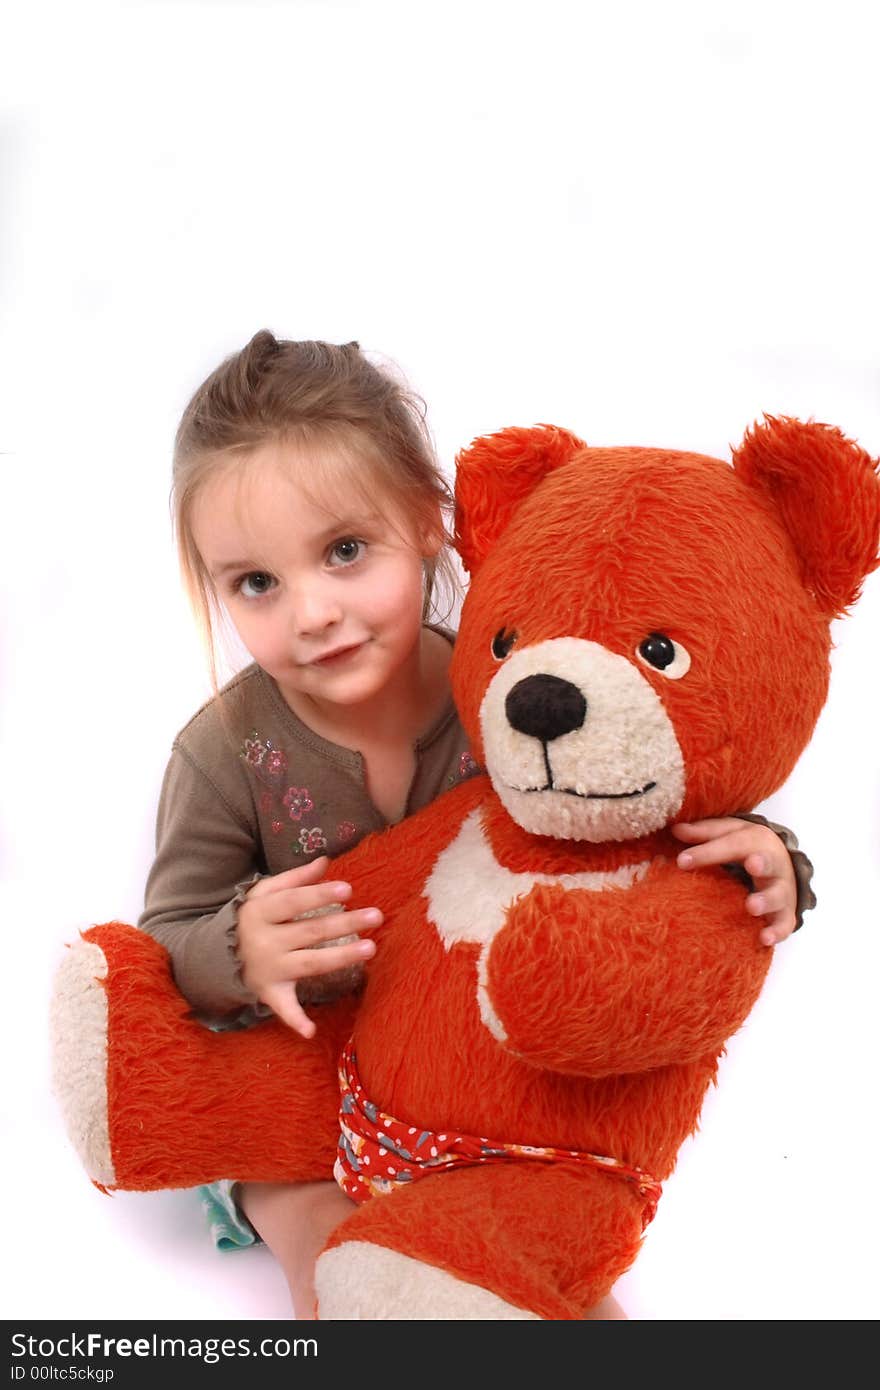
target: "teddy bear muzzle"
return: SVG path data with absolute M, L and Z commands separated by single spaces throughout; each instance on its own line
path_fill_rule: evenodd
M 516 650 L 491 679 L 481 706 L 480 717 L 487 769 L 500 799 L 513 819 L 529 833 L 600 843 L 645 835 L 667 824 L 684 801 L 684 757 L 669 715 L 649 680 L 632 661 L 596 642 L 565 636 Z

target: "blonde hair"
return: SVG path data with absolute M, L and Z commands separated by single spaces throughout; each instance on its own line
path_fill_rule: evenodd
M 266 330 L 259 331 L 242 350 L 223 361 L 198 388 L 183 413 L 175 438 L 171 497 L 173 521 L 183 581 L 208 652 L 212 683 L 217 688 L 217 626 L 222 612 L 217 593 L 195 543 L 192 526 L 193 505 L 203 485 L 222 467 L 245 461 L 258 447 L 274 440 L 323 447 L 322 452 L 357 460 L 369 475 L 359 483 L 366 494 L 380 492 L 417 535 L 436 535 L 439 515 L 443 545 L 436 556 L 425 559 L 425 617 L 447 618 L 458 594 L 458 578 L 448 549 L 452 503 L 451 490 L 438 465 L 427 427 L 424 402 L 388 370 L 382 370 L 368 360 L 355 341 L 341 346 L 319 341 L 282 341 Z M 450 600 L 445 614 L 436 613 L 435 597 L 441 578 Z

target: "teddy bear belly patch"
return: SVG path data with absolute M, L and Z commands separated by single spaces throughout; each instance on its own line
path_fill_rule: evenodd
M 438 856 L 425 887 L 427 917 L 447 950 L 457 943 L 470 942 L 481 946 L 476 975 L 476 995 L 481 1019 L 491 1034 L 500 1042 L 506 1042 L 506 1033 L 491 1004 L 486 983 L 488 958 L 494 938 L 504 925 L 509 908 L 538 885 L 559 886 L 567 889 L 596 892 L 631 887 L 645 876 L 653 860 L 648 859 L 607 871 L 589 871 L 556 875 L 534 872 L 515 872 L 498 863 L 483 828 L 478 807 L 465 818 L 455 838 Z

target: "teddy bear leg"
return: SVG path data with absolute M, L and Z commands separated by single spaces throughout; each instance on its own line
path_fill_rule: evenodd
M 316 1268 L 317 1316 L 324 1320 L 361 1319 L 521 1319 L 578 1320 L 607 1293 L 638 1253 L 642 1226 L 642 1202 L 625 1181 L 600 1173 L 525 1162 L 513 1162 L 441 1172 L 366 1202 L 332 1237 Z
M 125 924 L 113 923 L 91 929 L 67 951 L 56 976 L 52 1008 L 53 1080 L 69 1135 L 91 1179 L 102 1187 L 131 1190 L 194 1186 L 223 1177 L 267 1183 L 329 1176 L 338 1140 L 336 1057 L 351 1028 L 354 1004 L 350 999 L 321 1009 L 318 1036 L 307 1043 L 276 1020 L 240 1031 L 213 1032 L 191 1017 L 189 1007 L 173 983 L 167 952 L 150 937 Z

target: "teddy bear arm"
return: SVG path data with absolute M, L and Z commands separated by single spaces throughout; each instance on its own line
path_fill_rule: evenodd
M 513 906 L 492 948 L 487 965 L 487 992 L 509 1047 L 536 1065 L 572 1074 L 603 1076 L 691 1062 L 719 1053 L 729 1036 L 742 1024 L 758 995 L 772 955 L 756 938 L 760 926 L 743 911 L 741 890 L 719 873 L 670 877 L 662 892 L 651 891 L 650 881 L 631 889 L 596 893 L 539 886 Z

